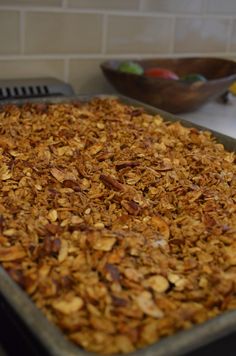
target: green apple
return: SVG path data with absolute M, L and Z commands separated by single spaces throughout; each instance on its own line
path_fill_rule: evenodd
M 127 62 L 122 62 L 118 68 L 120 72 L 124 72 L 133 74 L 142 75 L 144 72 L 143 68 L 137 63 L 130 61 L 125 61 Z

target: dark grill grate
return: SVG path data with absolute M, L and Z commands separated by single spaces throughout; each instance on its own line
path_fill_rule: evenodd
M 48 96 L 49 94 L 49 88 L 45 85 L 46 86 L 42 86 L 36 85 L 38 86 L 32 86 L 10 87 L 6 87 L 0 88 L 0 100 L 5 99 L 18 99 L 28 97 L 37 97 Z
M 62 81 L 56 79 L 50 78 L 34 79 L 10 80 L 0 80 L 0 101 L 5 100 L 10 100 L 32 98 L 36 98 L 52 96 L 70 96 L 74 94 L 72 87 L 68 84 Z

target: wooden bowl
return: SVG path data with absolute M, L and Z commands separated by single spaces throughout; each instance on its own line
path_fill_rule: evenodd
M 143 75 L 139 75 L 121 72 L 118 70 L 119 66 L 125 60 L 113 60 L 107 61 L 101 64 L 101 68 L 105 76 L 111 84 L 115 87 L 117 91 L 125 95 L 172 113 L 181 113 L 193 111 L 208 101 L 212 100 L 225 93 L 230 85 L 236 80 L 236 62 L 230 60 L 214 58 L 178 58 L 174 59 L 152 59 L 136 61 L 145 69 L 155 67 L 160 67 L 169 69 L 176 73 L 180 78 L 187 74 L 196 73 L 201 74 L 208 79 L 206 82 L 201 81 L 190 83 L 180 80 L 174 80 L 158 78 L 151 78 Z

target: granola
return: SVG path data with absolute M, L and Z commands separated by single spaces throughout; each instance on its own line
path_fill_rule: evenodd
M 198 324 L 236 307 L 236 157 L 215 140 L 209 132 L 184 127 L 179 123 L 164 122 L 160 115 L 149 115 L 141 109 L 122 104 L 114 99 L 96 99 L 88 103 L 52 104 L 48 105 L 28 104 L 21 107 L 9 105 L 1 109 L 0 116 L 0 262 L 9 274 L 29 295 L 50 321 L 59 326 L 67 338 L 86 350 L 106 354 L 127 353 L 153 343 L 164 337 Z

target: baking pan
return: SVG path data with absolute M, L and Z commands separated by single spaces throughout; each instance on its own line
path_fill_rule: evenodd
M 61 356 L 91 356 L 97 354 L 85 351 L 76 346 L 67 340 L 59 329 L 47 320 L 41 312 L 33 303 L 27 295 L 8 275 L 4 269 L 0 267 L 0 318 L 1 329 L 10 324 L 9 332 L 5 338 L 5 343 L 14 344 L 18 348 L 18 352 L 12 351 L 9 354 Z M 215 356 L 224 354 L 228 356 L 236 356 L 236 347 L 233 346 L 236 335 L 236 310 L 227 312 L 204 323 L 193 327 L 189 330 L 180 332 L 172 336 L 167 337 L 158 342 L 153 345 L 129 354 L 132 356 L 179 356 L 188 355 L 197 356 L 213 355 Z M 166 121 L 180 121 L 185 127 L 195 127 L 201 130 L 211 131 L 220 143 L 224 144 L 225 148 L 230 151 L 236 151 L 236 139 L 232 138 L 197 125 L 193 124 L 173 115 L 134 100 L 121 96 L 114 95 L 122 102 L 134 106 L 143 107 L 146 111 L 152 114 L 160 114 Z M 7 102 L 11 104 L 21 105 L 27 102 L 43 103 L 60 103 L 92 100 L 93 96 L 77 96 L 66 98 L 48 98 L 23 101 L 24 100 Z M 20 346 L 27 349 L 23 353 L 19 350 Z M 95 95 L 101 97 L 115 97 L 108 95 Z M 0 340 L 2 337 L 3 332 L 0 332 Z M 5 100 L 2 105 L 7 104 Z

